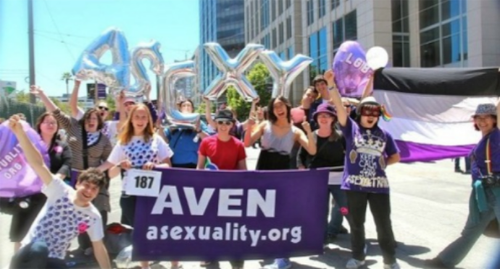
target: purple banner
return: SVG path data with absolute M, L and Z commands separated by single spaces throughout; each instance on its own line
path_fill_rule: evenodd
M 367 65 L 365 52 L 359 43 L 354 41 L 346 41 L 342 43 L 334 57 L 332 65 L 332 70 L 335 75 L 335 82 L 341 95 L 347 97 L 352 97 L 357 98 L 361 97 L 364 90 L 369 80 L 369 76 L 372 72 L 371 68 Z
M 416 143 L 407 141 L 397 140 L 396 139 L 396 143 L 400 151 L 401 162 L 424 162 L 440 160 L 445 159 L 452 159 L 456 158 L 469 156 L 475 145 L 449 146 L 435 145 Z
M 43 184 L 42 182 L 27 163 L 26 159 L 17 139 L 8 126 L 9 122 L 8 120 L 0 125 L 0 197 L 23 197 L 40 192 Z M 37 132 L 31 128 L 29 124 L 23 121 L 22 123 L 24 131 L 25 131 L 32 142 L 38 149 L 44 158 L 47 165 L 50 163 L 46 146 Z
M 326 220 L 328 170 L 282 171 L 206 171 L 175 169 L 163 169 L 161 189 L 159 197 L 137 197 L 134 233 L 134 244 L 140 247 L 133 247 L 133 260 L 183 260 L 188 261 L 246 259 L 257 259 L 311 255 L 323 253 L 323 243 Z
M 106 99 L 106 85 L 104 84 L 98 83 L 97 85 L 98 95 L 98 99 Z

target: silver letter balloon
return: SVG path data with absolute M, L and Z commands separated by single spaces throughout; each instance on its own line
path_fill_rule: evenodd
M 217 76 L 205 90 L 203 95 L 207 98 L 215 100 L 226 90 L 228 86 L 232 85 L 244 100 L 251 101 L 259 97 L 252 85 L 245 77 L 243 73 L 257 58 L 260 52 L 264 50 L 264 46 L 257 44 L 247 44 L 243 50 L 234 58 L 230 58 L 225 50 L 217 43 L 205 43 L 204 46 L 205 50 L 213 62 L 222 73 Z
M 280 95 L 284 96 L 285 98 L 289 98 L 290 90 L 290 86 L 293 81 L 313 60 L 313 59 L 307 56 L 300 54 L 296 55 L 291 59 L 287 61 L 283 61 L 274 51 L 270 51 L 266 50 L 260 54 L 260 58 L 264 63 L 268 69 L 273 79 L 273 83 L 272 98 L 276 97 Z
M 88 46 L 80 56 L 77 61 L 72 70 L 73 74 L 78 78 L 82 80 L 94 79 L 101 83 L 103 83 L 114 90 L 121 90 L 126 88 L 129 86 L 130 76 L 130 58 L 127 41 L 122 31 L 112 28 L 105 31 Z M 112 55 L 112 64 L 110 65 L 100 63 L 100 59 L 107 50 L 110 50 Z
M 131 53 L 131 73 L 136 83 L 126 90 L 126 95 L 138 96 L 142 96 L 144 92 L 146 85 L 151 83 L 150 79 L 147 73 L 146 68 L 141 60 L 146 59 L 150 62 L 149 70 L 155 74 L 159 76 L 163 74 L 164 68 L 164 60 L 162 55 L 160 51 L 161 46 L 158 41 L 152 41 L 148 42 L 141 43 L 136 47 L 135 47 Z

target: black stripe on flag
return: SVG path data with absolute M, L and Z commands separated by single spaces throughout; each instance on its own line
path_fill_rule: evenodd
M 431 95 L 479 96 L 500 96 L 500 75 L 499 68 L 388 68 L 379 70 L 375 73 L 374 84 L 374 89 L 381 90 L 409 93 Z

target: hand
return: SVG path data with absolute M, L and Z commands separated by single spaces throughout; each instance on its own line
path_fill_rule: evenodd
M 211 102 L 211 100 L 205 96 L 203 96 L 203 98 L 206 103 L 206 104 L 210 104 Z
M 78 79 L 75 78 L 74 82 L 74 86 L 77 87 L 79 87 L 81 83 L 81 81 L 82 80 Z
M 117 97 L 117 104 L 122 105 L 124 101 L 126 96 L 125 97 L 125 92 L 123 91 L 121 91 Z
M 9 120 L 9 127 L 15 135 L 17 135 L 22 132 L 24 132 L 19 116 L 15 115 L 13 115 Z
M 144 164 L 142 168 L 144 170 L 151 170 L 155 168 L 155 164 L 150 162 L 148 162 Z
M 332 70 L 329 70 L 325 71 L 324 75 L 323 75 L 326 80 L 327 80 L 327 84 L 330 86 L 334 86 L 335 84 L 335 80 L 334 82 L 335 76 L 335 75 L 333 71 Z
M 305 166 L 301 165 L 299 165 L 298 168 L 300 170 L 305 170 L 306 169 Z
M 43 93 L 43 91 L 39 86 L 33 85 L 31 86 L 30 87 L 30 93 L 36 96 L 42 95 Z
M 260 99 L 258 96 L 257 98 L 253 99 L 252 104 L 255 105 L 259 103 Z
M 311 132 L 311 127 L 305 116 L 302 123 L 302 127 L 307 134 L 311 133 L 312 131 Z
M 123 170 L 128 170 L 132 168 L 132 165 L 130 161 L 128 160 L 123 161 L 120 165 L 120 168 L 125 169 Z
M 302 100 L 302 107 L 305 109 L 309 109 L 313 101 L 312 98 L 305 96 L 304 97 Z

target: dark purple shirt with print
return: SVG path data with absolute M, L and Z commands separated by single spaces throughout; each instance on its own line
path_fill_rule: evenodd
M 482 138 L 477 145 L 473 150 L 471 154 L 471 175 L 473 180 L 477 180 L 483 175 L 487 175 L 488 173 L 486 162 L 486 148 L 488 139 L 490 139 L 491 162 L 492 166 L 492 173 L 500 173 L 500 131 L 497 127 L 491 132 Z
M 400 152 L 392 136 L 377 126 L 371 129 L 367 129 L 360 127 L 353 119 L 348 118 L 346 126 L 341 126 L 341 128 L 346 140 L 345 166 L 342 187 L 343 190 L 347 190 L 376 193 L 389 193 L 389 183 L 385 171 L 387 157 Z

